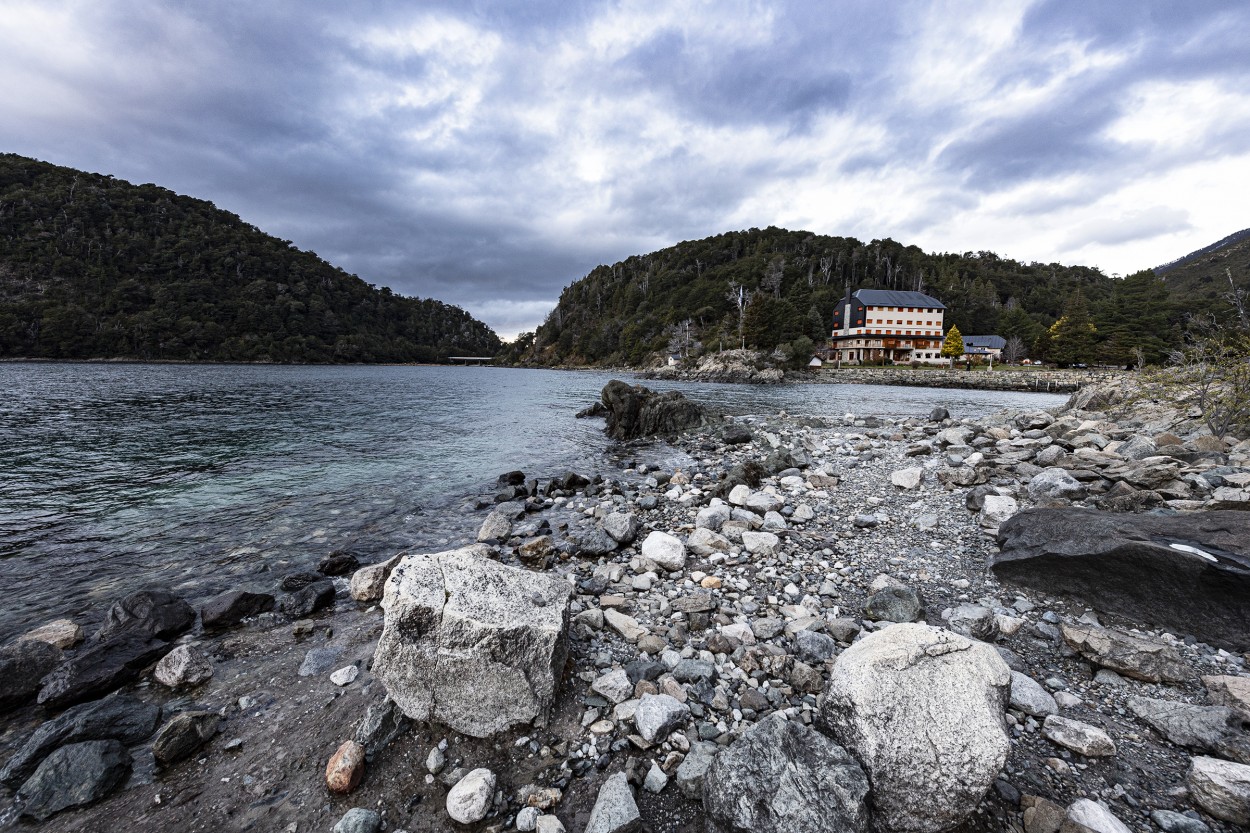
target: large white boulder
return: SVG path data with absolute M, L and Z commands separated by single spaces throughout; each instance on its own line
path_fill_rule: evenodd
M 839 656 L 830 678 L 821 716 L 837 741 L 857 756 L 869 776 L 875 827 L 895 833 L 934 833 L 956 826 L 974 811 L 1007 760 L 1010 745 L 1003 714 L 1010 695 L 1011 672 L 994 648 L 946 630 L 918 623 L 892 625 L 857 642 Z
M 477 545 L 440 553 L 411 555 L 404 557 L 388 577 L 382 602 L 386 622 L 375 653 L 373 672 L 406 715 L 418 721 L 438 721 L 464 734 L 482 738 L 521 724 L 545 725 L 567 654 L 567 612 L 571 589 L 568 583 L 552 577 L 503 565 L 488 558 L 489 548 Z

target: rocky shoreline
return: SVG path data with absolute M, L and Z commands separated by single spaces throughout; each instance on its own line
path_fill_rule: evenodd
M 939 412 L 906 419 L 750 417 L 714 422 L 674 440 L 692 464 L 673 472 L 626 464 L 614 478 L 500 476 L 499 489 L 461 508 L 482 519 L 477 541 L 438 557 L 426 553 L 361 567 L 346 553 L 328 555 L 318 572 L 285 576 L 278 587 L 246 587 L 196 606 L 158 592 L 127 597 L 89 642 L 72 623 L 57 623 L 3 649 L 3 800 L 0 827 L 49 831 L 408 830 L 666 831 L 839 829 L 1001 831 L 1232 831 L 1247 823 L 1250 699 L 1246 644 L 1217 647 L 1198 638 L 1204 606 L 1194 605 L 1190 629 L 1127 618 L 989 571 L 1011 529 L 1040 510 L 1115 514 L 1221 512 L 1250 507 L 1250 443 L 1216 441 L 1189 416 L 1142 397 L 1124 378 L 1076 394 L 1062 412 L 1006 413 L 955 422 Z M 456 709 L 457 685 L 438 687 L 429 721 L 410 719 L 419 701 L 394 670 L 419 666 L 421 637 L 446 627 L 402 625 L 420 560 L 481 565 L 491 576 L 532 576 L 535 584 L 514 597 L 532 600 L 535 622 L 567 621 L 548 647 L 525 649 L 550 667 L 554 690 L 534 701 L 535 723 L 477 735 L 483 715 Z M 503 690 L 507 660 L 468 654 L 464 673 L 484 699 Z M 917 739 L 902 758 L 874 753 L 873 724 L 889 715 L 894 739 Z M 488 639 L 490 619 L 469 587 L 464 619 Z M 941 659 L 910 661 L 891 690 L 890 650 Z M 909 697 L 917 697 L 931 720 L 897 718 Z
M 1123 374 L 1120 370 L 1028 370 L 1016 368 L 996 368 L 991 371 L 981 366 L 969 371 L 960 366 L 950 370 L 914 369 L 903 367 L 852 367 L 794 371 L 770 367 L 760 369 L 740 365 L 701 367 L 692 369 L 674 366 L 636 372 L 638 378 L 673 381 L 749 384 L 862 384 L 936 388 L 1056 393 L 1072 393 L 1087 385 L 1105 383 Z

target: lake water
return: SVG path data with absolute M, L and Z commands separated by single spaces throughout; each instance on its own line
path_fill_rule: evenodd
M 611 471 L 601 420 L 576 420 L 574 413 L 594 401 L 605 382 L 622 374 L 451 367 L 327 367 L 101 364 L 0 364 L 0 574 L 6 602 L 0 608 L 0 642 L 52 618 L 68 615 L 85 622 L 97 622 L 110 601 L 143 586 L 165 585 L 194 600 L 250 580 L 269 586 L 283 572 L 310 566 L 333 549 L 348 548 L 373 561 L 401 550 L 461 544 L 480 520 L 456 509 L 464 496 L 491 491 L 496 475 L 515 468 L 543 478 L 571 469 L 584 473 Z M 748 414 L 925 416 L 938 404 L 958 417 L 1010 407 L 1054 407 L 1065 397 L 1039 394 L 849 385 L 750 386 L 648 382 L 650 388 L 681 388 L 689 397 L 729 413 Z M 661 444 L 645 453 L 654 462 L 677 454 Z

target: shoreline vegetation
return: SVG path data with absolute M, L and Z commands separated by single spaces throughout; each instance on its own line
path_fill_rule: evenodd
M 631 463 L 629 453 L 659 440 L 629 440 L 618 475 L 501 473 L 496 490 L 460 507 L 480 531 L 443 560 L 472 560 L 507 580 L 453 592 L 461 623 L 491 633 L 491 610 L 525 603 L 526 616 L 508 620 L 519 653 L 536 650 L 518 623 L 546 611 L 562 624 L 546 672 L 556 685 L 544 713 L 495 735 L 476 737 L 472 704 L 506 698 L 514 671 L 462 645 L 470 691 L 458 713 L 455 691 L 440 695 L 448 722 L 411 720 L 413 696 L 376 646 L 417 661 L 443 631 L 399 620 L 423 554 L 361 565 L 348 552 L 327 553 L 318 571 L 257 579 L 211 600 L 135 594 L 112 607 L 104 627 L 87 642 L 76 622 L 54 622 L 3 649 L 14 672 L 2 680 L 7 722 L 0 736 L 2 827 L 85 832 L 124 823 L 128 831 L 315 830 L 467 830 L 618 831 L 644 824 L 655 833 L 689 833 L 710 818 L 725 829 L 788 830 L 832 813 L 825 779 L 835 769 L 847 817 L 903 830 L 1053 830 L 1231 832 L 1246 824 L 1250 765 L 1248 644 L 1213 644 L 1200 637 L 1213 611 L 1200 592 L 1168 625 L 1123 615 L 1113 574 L 1092 606 L 1054 584 L 1002 579 L 993 569 L 1009 534 L 1042 511 L 1128 523 L 1148 509 L 1182 519 L 1212 514 L 1250 519 L 1250 440 L 1215 438 L 1192 413 L 1126 373 L 1080 389 L 1062 408 L 950 418 L 940 409 L 906 418 L 753 416 L 718 419 L 668 441 L 693 462 L 673 471 Z M 903 669 L 875 666 L 873 691 L 856 690 L 851 669 L 918 639 L 948 646 Z M 879 761 L 865 739 L 873 709 L 884 709 L 903 757 Z M 778 766 L 813 788 L 775 802 Z M 738 795 L 769 811 L 750 823 L 733 815 Z M 1243 538 L 1215 551 L 1250 567 Z M 933 777 L 963 778 L 959 790 L 934 788 Z M 512 577 L 542 589 L 508 596 Z

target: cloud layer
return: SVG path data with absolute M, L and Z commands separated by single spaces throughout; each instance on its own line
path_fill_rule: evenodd
M 200 196 L 377 284 L 462 305 L 507 336 L 539 324 L 563 287 L 600 263 L 730 229 L 775 225 L 870 239 L 889 237 L 936 251 L 990 250 L 1018 259 L 1090 264 L 1123 274 L 1173 259 L 1249 225 L 1243 196 L 1250 187 L 1250 7 L 1213 0 L 927 2 L 679 0 L 306 3 L 10 0 L 0 8 L 0 149 Z

